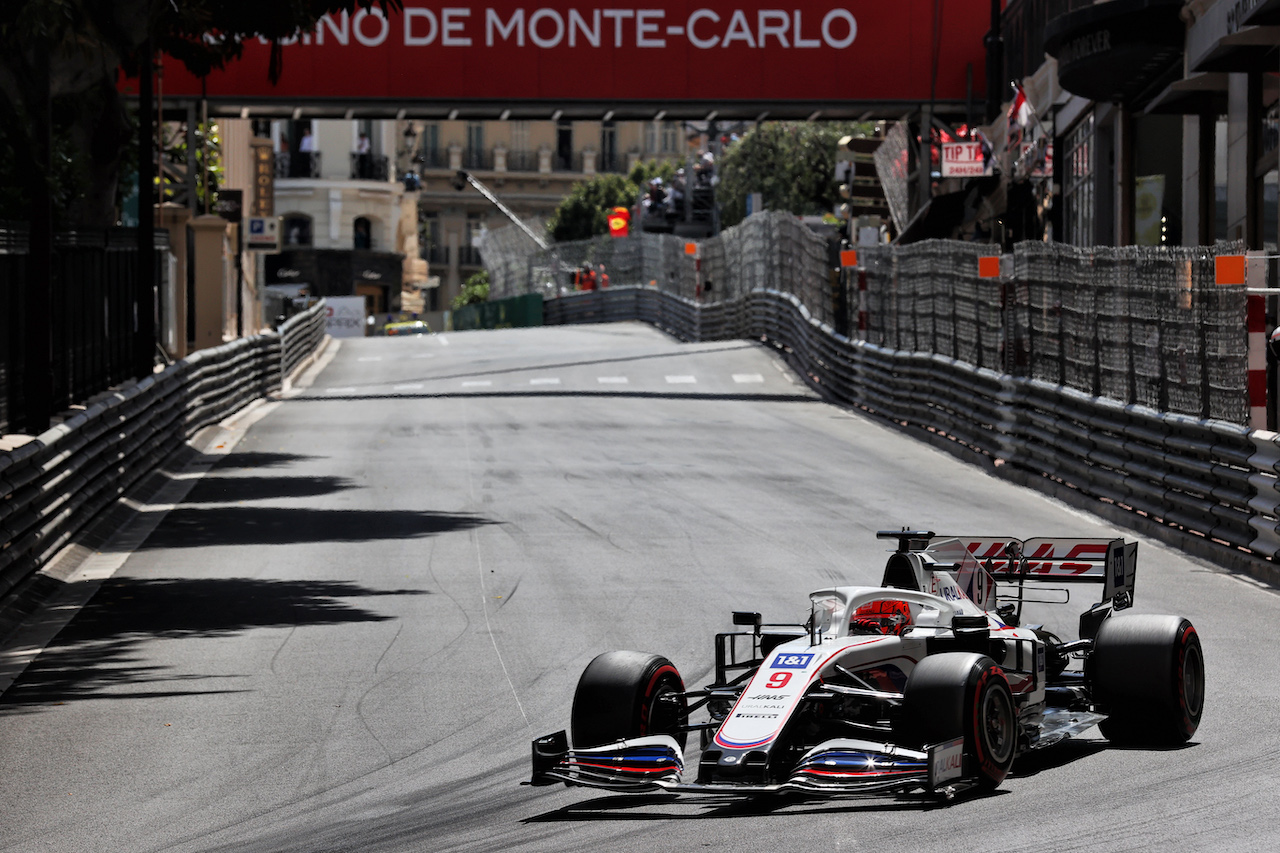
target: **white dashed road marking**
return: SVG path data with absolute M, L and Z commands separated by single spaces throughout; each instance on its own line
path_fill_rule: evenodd
M 358 390 L 354 387 L 342 387 L 340 388 L 330 388 L 326 389 L 326 393 L 331 394 L 349 394 L 354 393 Z
M 697 382 L 696 377 L 689 375 L 669 375 L 665 377 L 667 383 L 672 384 L 693 384 Z
M 558 378 L 535 378 L 530 380 L 530 385 L 559 385 L 562 381 Z
M 764 380 L 762 375 L 758 374 L 733 374 L 732 377 L 734 382 L 739 383 L 762 383 Z
M 425 389 L 425 385 L 421 383 L 412 383 L 408 384 L 402 384 L 393 386 L 393 391 L 416 391 Z
M 627 384 L 629 380 L 624 376 L 602 376 L 597 378 L 597 382 L 601 384 Z
M 492 382 L 488 380 L 474 380 L 470 381 L 462 381 L 462 387 L 488 387 L 492 385 Z

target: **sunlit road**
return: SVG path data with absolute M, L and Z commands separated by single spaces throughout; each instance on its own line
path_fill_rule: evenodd
M 611 797 L 584 789 L 524 787 L 531 739 L 567 726 L 574 684 L 589 659 L 608 649 L 663 652 L 695 686 L 710 680 L 713 636 L 734 609 L 757 609 L 776 622 L 803 619 L 810 587 L 878 581 L 886 554 L 874 531 L 905 524 L 954 533 L 1104 536 L 1114 528 L 984 474 L 873 420 L 820 402 L 767 348 L 748 342 L 683 345 L 642 324 L 620 324 L 345 341 L 310 386 L 269 408 L 194 486 L 0 699 L 0 851 L 683 851 L 916 850 L 920 851 L 1280 850 L 1275 791 L 1280 752 L 1275 626 L 1280 625 L 1278 595 L 1142 539 L 1136 609 L 1189 615 L 1202 634 L 1209 679 L 1205 720 L 1191 747 L 1163 752 L 1111 749 L 1095 734 L 1019 765 L 997 794 L 940 807 L 881 800 L 810 802 Z M 1071 635 L 1085 592 L 1049 621 Z

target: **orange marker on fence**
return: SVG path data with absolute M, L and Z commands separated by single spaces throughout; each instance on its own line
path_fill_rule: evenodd
M 980 278 L 1000 278 L 1000 256 L 988 256 L 978 258 L 978 274 Z
M 857 250 L 842 250 L 840 253 L 840 263 L 842 268 L 856 267 L 858 264 L 858 255 Z
M 1245 255 L 1226 255 L 1215 257 L 1215 283 L 1219 285 L 1245 285 L 1247 280 L 1246 261 Z

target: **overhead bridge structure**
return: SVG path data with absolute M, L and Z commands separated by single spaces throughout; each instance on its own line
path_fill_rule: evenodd
M 757 0 L 700 6 L 664 0 L 639 8 L 557 2 L 539 5 L 499 2 L 484 6 L 450 7 L 420 0 L 408 0 L 402 10 L 385 15 L 379 8 L 325 15 L 315 28 L 280 46 L 283 71 L 273 84 L 268 75 L 272 46 L 260 38 L 246 41 L 242 58 L 201 80 L 173 59 L 165 63 L 164 99 L 206 102 L 211 115 L 264 118 L 345 118 L 659 120 L 721 120 L 898 118 L 927 106 L 934 114 L 962 118 L 983 106 L 990 4 L 984 0 L 911 0 L 890 4 L 826 2 L 778 4 Z

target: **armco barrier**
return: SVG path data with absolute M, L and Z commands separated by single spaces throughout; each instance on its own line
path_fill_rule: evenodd
M 278 328 L 281 350 L 281 375 L 286 379 L 291 376 L 304 359 L 317 351 L 326 334 L 326 309 L 319 304 L 292 317 Z
M 283 379 L 317 348 L 324 335 L 326 306 L 322 302 L 285 323 L 278 332 L 269 332 L 198 352 L 124 390 L 108 394 L 84 410 L 11 452 L 0 452 L 0 597 L 42 566 L 90 520 L 151 471 L 200 428 L 222 420 L 250 402 L 279 389 Z
M 1043 381 L 1005 375 L 939 355 L 891 349 L 847 339 L 815 320 L 793 295 L 757 290 L 732 301 L 703 305 L 649 288 L 625 287 L 549 300 L 544 311 L 546 324 L 645 320 L 685 341 L 761 337 L 783 351 L 794 366 L 832 398 L 957 443 L 997 464 L 1025 472 L 1202 539 L 1215 554 L 1243 551 L 1272 560 L 1280 556 L 1280 435 L 1109 400 Z

